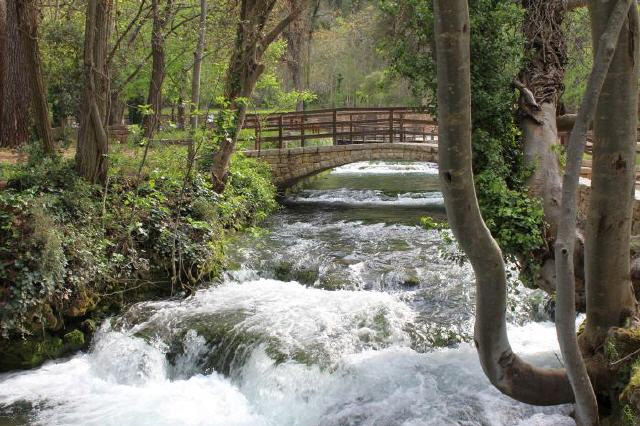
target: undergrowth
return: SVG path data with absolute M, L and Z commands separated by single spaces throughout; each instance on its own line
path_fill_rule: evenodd
M 12 168 L 5 176 L 8 185 L 0 194 L 0 347 L 3 341 L 69 330 L 68 323 L 78 322 L 93 312 L 108 312 L 137 299 L 151 295 L 189 294 L 203 283 L 217 276 L 223 267 L 225 241 L 230 231 L 257 225 L 277 205 L 268 167 L 257 161 L 237 155 L 233 158 L 228 185 L 223 194 L 216 194 L 212 189 L 208 173 L 194 168 L 187 174 L 186 148 L 160 145 L 148 147 L 138 143 L 115 146 L 110 155 L 110 175 L 105 188 L 88 184 L 76 175 L 71 159 L 47 158 L 33 151 L 27 164 Z M 148 155 L 143 163 L 142 158 L 146 149 Z

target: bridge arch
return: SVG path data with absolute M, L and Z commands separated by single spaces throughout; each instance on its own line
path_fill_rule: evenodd
M 255 150 L 243 152 L 246 156 L 260 159 L 270 164 L 273 174 L 274 184 L 282 189 L 286 189 L 302 179 L 330 169 L 355 162 L 376 160 L 385 161 L 408 161 L 437 163 L 437 154 L 438 148 L 436 144 L 422 143 L 367 143 L 359 144 L 279 149 Z

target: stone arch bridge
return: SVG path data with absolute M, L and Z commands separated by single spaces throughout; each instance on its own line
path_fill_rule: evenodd
M 245 151 L 245 155 L 266 161 L 272 168 L 274 183 L 281 188 L 286 188 L 291 186 L 302 179 L 332 168 L 356 162 L 373 160 L 394 161 L 437 162 L 438 145 L 429 143 L 367 143 L 362 144 L 274 149 Z
M 243 129 L 253 130 L 254 135 L 244 137 L 245 146 L 253 144 L 253 149 L 245 151 L 246 156 L 263 159 L 271 166 L 275 184 L 281 188 L 289 187 L 301 179 L 332 168 L 355 162 L 371 160 L 437 162 L 437 124 L 426 113 L 414 108 L 395 107 L 391 108 L 347 108 L 261 115 L 247 115 Z

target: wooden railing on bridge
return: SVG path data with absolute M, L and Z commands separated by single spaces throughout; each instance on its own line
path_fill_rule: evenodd
M 435 142 L 437 138 L 437 124 L 428 114 L 416 108 L 392 107 L 390 108 L 345 108 L 295 112 L 263 114 L 247 114 L 243 128 L 254 131 L 254 148 L 257 150 L 265 148 L 288 148 L 290 142 L 299 142 L 299 146 L 304 147 L 313 142 L 334 145 L 385 142 Z

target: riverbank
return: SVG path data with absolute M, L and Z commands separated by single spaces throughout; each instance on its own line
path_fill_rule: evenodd
M 255 225 L 277 207 L 269 170 L 257 161 L 236 156 L 231 166 L 229 186 L 221 196 L 212 191 L 207 172 L 196 167 L 187 178 L 186 149 L 178 147 L 148 147 L 129 144 L 115 147 L 110 154 L 110 175 L 106 190 L 86 183 L 75 174 L 72 161 L 64 158 L 47 159 L 33 152 L 26 163 L 3 168 L 1 174 L 6 186 L 0 193 L 0 360 L 0 371 L 34 367 L 49 359 L 69 354 L 87 346 L 101 320 L 138 301 L 192 294 L 201 284 L 217 277 L 224 267 L 226 242 L 230 233 Z

